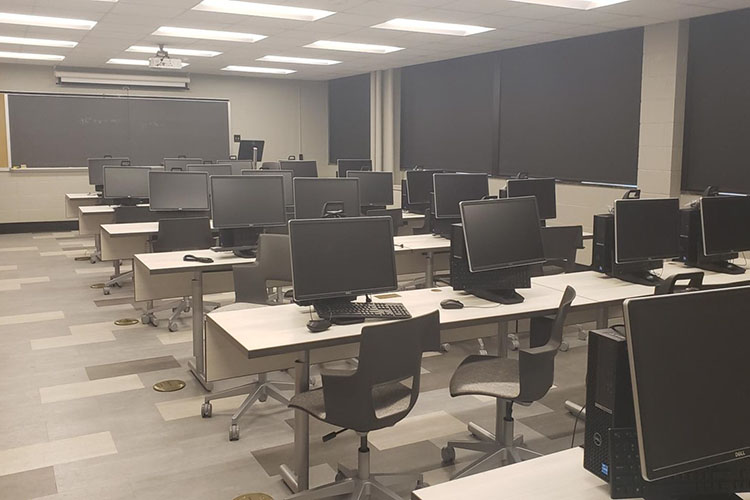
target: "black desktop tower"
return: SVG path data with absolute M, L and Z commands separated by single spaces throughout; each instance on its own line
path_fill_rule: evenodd
M 614 214 L 599 214 L 594 216 L 593 226 L 594 230 L 593 241 L 594 243 L 592 257 L 592 269 L 601 273 L 610 274 L 613 269 L 613 265 L 615 261 L 614 248 Z
M 405 179 L 402 179 L 401 184 L 401 206 L 403 210 L 409 210 L 408 196 L 407 187 L 407 183 Z

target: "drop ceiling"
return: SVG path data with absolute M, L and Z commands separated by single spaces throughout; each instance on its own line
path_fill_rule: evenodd
M 296 73 L 271 78 L 323 80 L 532 44 L 706 15 L 750 7 L 750 0 L 633 0 L 588 11 L 528 4 L 504 0 L 272 0 L 274 4 L 329 10 L 337 13 L 313 22 L 229 14 L 192 10 L 201 0 L 121 0 L 117 2 L 90 0 L 0 0 L 0 12 L 85 19 L 98 22 L 91 31 L 0 24 L 0 35 L 76 41 L 76 48 L 61 48 L 0 44 L 0 51 L 55 54 L 66 56 L 62 63 L 27 62 L 65 68 L 106 68 L 110 70 L 129 71 L 137 68 L 105 64 L 111 58 L 143 59 L 149 56 L 125 51 L 132 45 L 151 46 L 164 43 L 167 48 L 196 49 L 222 52 L 216 57 L 181 57 L 188 65 L 182 73 L 230 74 L 220 69 L 229 65 L 292 69 Z M 370 28 L 395 18 L 404 18 L 476 25 L 495 29 L 484 33 L 463 37 Z M 268 37 L 255 43 L 245 43 L 156 36 L 152 35 L 161 25 L 259 34 Z M 405 49 L 388 54 L 369 54 L 304 48 L 317 40 L 329 40 L 399 46 Z M 323 66 L 257 61 L 267 55 L 339 60 L 341 64 Z M 21 61 L 0 59 L 0 63 Z

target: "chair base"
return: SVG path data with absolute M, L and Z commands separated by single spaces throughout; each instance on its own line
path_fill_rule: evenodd
M 151 307 L 144 311 L 141 317 L 142 324 L 150 324 L 156 327 L 160 323 L 155 313 L 170 310 L 173 311 L 168 320 L 168 327 L 169 331 L 174 332 L 178 330 L 179 326 L 176 320 L 184 313 L 188 313 L 192 306 L 192 298 L 186 297 L 178 301 L 173 301 L 161 304 L 155 307 Z M 220 306 L 220 304 L 213 302 L 203 302 L 204 312 L 208 312 Z

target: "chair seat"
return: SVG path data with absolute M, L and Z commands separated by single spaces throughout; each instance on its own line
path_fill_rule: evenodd
M 520 396 L 519 364 L 517 360 L 490 356 L 473 355 L 466 358 L 459 366 L 451 379 L 450 386 L 450 392 L 452 396 L 471 395 L 481 395 L 509 400 L 514 400 Z

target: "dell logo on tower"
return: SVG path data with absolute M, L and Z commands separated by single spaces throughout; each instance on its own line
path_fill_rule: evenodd
M 739 458 L 747 456 L 745 451 L 738 451 L 736 452 L 735 453 L 735 458 Z

